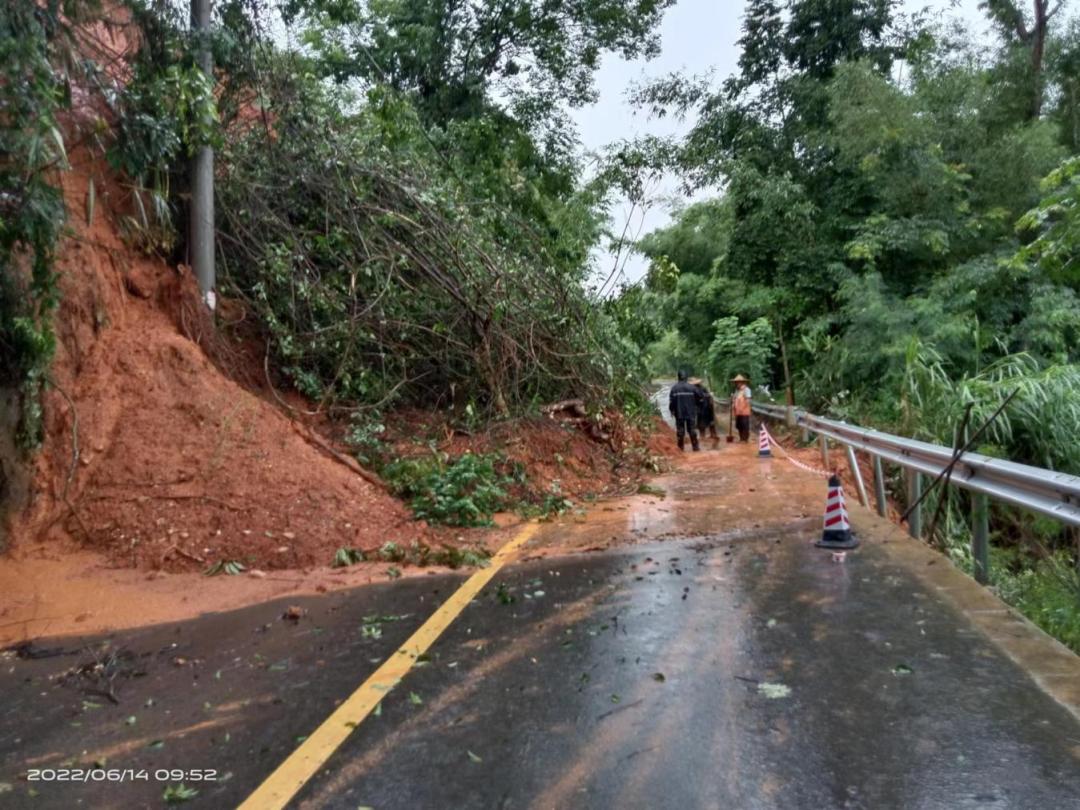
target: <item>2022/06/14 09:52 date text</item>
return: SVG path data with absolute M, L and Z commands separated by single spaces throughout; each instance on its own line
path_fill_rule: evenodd
M 148 781 L 167 782 L 179 781 L 196 782 L 215 781 L 219 778 L 217 769 L 191 769 L 169 768 L 150 769 L 120 768 L 34 768 L 27 771 L 27 782 L 103 782 Z

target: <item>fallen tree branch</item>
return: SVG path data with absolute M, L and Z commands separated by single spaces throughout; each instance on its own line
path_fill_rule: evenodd
M 375 474 L 363 468 L 360 464 L 350 457 L 338 451 L 331 446 L 324 439 L 309 428 L 294 421 L 289 422 L 297 434 L 309 444 L 343 465 L 369 483 L 389 493 L 390 489 L 388 484 Z
M 914 510 L 941 481 L 950 477 L 955 466 L 962 458 L 977 442 L 982 435 L 1000 415 L 1015 396 L 1019 393 L 1020 389 L 1018 388 L 1011 392 L 994 412 L 975 432 L 954 455 L 949 464 L 943 469 L 920 495 L 907 509 L 900 518 L 901 522 L 905 521 Z
M 91 534 L 68 495 L 70 487 L 74 479 L 80 458 L 78 438 L 78 413 L 74 402 L 70 395 L 49 375 L 46 381 L 57 390 L 69 405 L 73 416 L 72 431 L 72 457 L 71 462 L 61 495 L 61 499 L 82 530 L 86 540 L 91 539 Z

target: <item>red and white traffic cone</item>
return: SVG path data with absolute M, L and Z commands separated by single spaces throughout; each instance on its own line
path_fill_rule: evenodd
M 759 440 L 759 450 L 758 454 L 759 458 L 771 457 L 771 450 L 769 436 L 765 425 L 763 422 L 760 427 Z
M 818 547 L 828 549 L 854 549 L 860 544 L 852 532 L 842 488 L 841 479 L 834 473 L 830 478 L 828 484 L 828 491 L 824 519 L 824 528 L 822 539 L 814 545 Z

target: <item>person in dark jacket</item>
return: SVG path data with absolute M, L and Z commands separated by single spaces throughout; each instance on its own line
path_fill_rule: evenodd
M 688 376 L 686 371 L 679 370 L 678 375 L 678 382 L 671 387 L 669 397 L 669 411 L 675 419 L 678 448 L 683 451 L 686 432 L 689 434 L 693 451 L 700 451 L 700 446 L 696 426 L 698 413 L 701 402 L 704 398 L 700 389 L 690 384 L 687 380 Z
M 697 417 L 697 428 L 701 439 L 705 438 L 707 433 L 712 437 L 714 449 L 719 448 L 720 440 L 717 430 L 715 409 L 713 398 L 702 380 L 696 377 L 689 379 L 689 383 L 697 387 L 701 392 L 703 398 L 699 405 Z

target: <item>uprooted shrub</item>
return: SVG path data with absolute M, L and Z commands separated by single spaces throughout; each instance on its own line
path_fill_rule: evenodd
M 234 293 L 245 297 L 264 325 L 277 364 L 300 391 L 326 405 L 382 404 L 396 399 L 428 407 L 439 404 L 478 408 L 496 416 L 567 395 L 602 397 L 610 391 L 619 366 L 600 335 L 602 314 L 590 305 L 582 283 L 586 268 L 580 260 L 552 258 L 549 245 L 504 209 L 471 198 L 456 169 L 440 161 L 410 106 L 378 88 L 362 101 L 350 100 L 294 72 L 283 71 L 282 79 L 267 77 L 260 122 L 233 132 L 221 155 L 220 205 L 222 270 Z
M 385 467 L 383 473 L 384 477 L 398 495 L 408 499 L 415 516 L 433 523 L 460 526 L 489 526 L 494 513 L 508 507 L 507 486 L 511 480 L 499 472 L 493 457 L 468 453 L 450 461 L 438 454 L 395 461 Z

